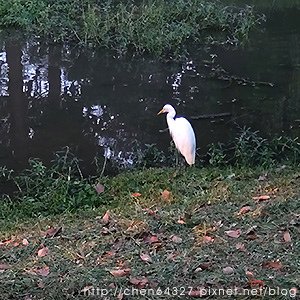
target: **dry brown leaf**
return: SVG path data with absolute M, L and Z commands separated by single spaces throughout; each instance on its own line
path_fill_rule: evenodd
M 200 288 L 195 290 L 191 290 L 188 292 L 188 296 L 197 298 L 201 298 L 207 296 L 207 292 L 205 288 Z
M 155 243 L 159 243 L 159 240 L 157 236 L 155 235 L 148 235 L 145 239 L 144 238 L 145 242 L 147 242 L 151 244 Z
M 48 276 L 50 272 L 50 268 L 47 266 L 37 269 L 36 273 L 41 276 L 46 277 Z
M 142 277 L 138 278 L 130 278 L 129 282 L 133 285 L 137 287 L 138 288 L 144 288 L 149 282 L 149 280 L 145 277 Z
M 290 231 L 285 231 L 283 235 L 283 238 L 286 243 L 291 243 L 292 239 L 291 240 L 291 236 L 289 232 Z
M 61 233 L 62 229 L 62 227 L 60 227 L 54 228 L 53 227 L 49 228 L 49 229 L 45 231 L 43 235 L 46 237 L 55 237 Z
M 100 183 L 99 183 L 95 185 L 95 188 L 98 194 L 103 193 L 105 189 L 103 185 Z
M 182 238 L 178 237 L 180 236 L 173 235 L 172 234 L 171 239 L 174 243 L 179 243 L 177 244 L 182 243 Z
M 31 275 L 33 275 L 37 276 L 37 275 L 41 276 L 46 277 L 48 276 L 50 272 L 50 268 L 47 266 L 45 266 L 41 268 L 34 268 L 27 270 L 25 270 L 25 272 Z
M 240 211 L 236 214 L 240 216 L 241 215 L 248 213 L 252 209 L 251 206 L 244 206 L 239 210 Z
M 161 195 L 163 199 L 163 200 L 168 201 L 170 200 L 171 192 L 167 190 L 164 190 L 161 194 Z
M 8 270 L 10 267 L 11 266 L 5 263 L 0 263 L 0 273 L 6 271 L 4 270 Z
M 37 254 L 39 257 L 43 257 L 48 255 L 49 251 L 48 247 L 44 247 L 40 249 L 39 249 L 37 253 Z
M 109 223 L 110 219 L 110 212 L 109 211 L 105 211 L 107 212 L 103 215 L 102 219 L 102 223 L 105 224 L 105 225 Z
M 230 237 L 234 238 L 238 238 L 241 234 L 241 230 L 239 229 L 235 230 L 231 230 L 225 231 L 225 234 Z
M 268 195 L 259 195 L 261 196 L 253 197 L 252 198 L 253 200 L 260 201 L 265 201 L 270 199 L 270 196 Z
M 223 273 L 227 275 L 233 274 L 234 273 L 234 269 L 232 267 L 228 266 L 228 267 L 223 268 Z
M 136 193 L 132 193 L 131 196 L 134 197 L 138 197 L 142 196 L 142 194 L 138 192 L 134 192 Z
M 256 230 L 257 226 L 252 226 L 251 229 L 250 227 L 246 233 L 246 239 L 249 240 L 254 240 L 258 238 L 258 237 L 255 230 Z
M 25 238 L 22 240 L 22 244 L 25 246 L 28 246 L 29 245 L 29 241 Z
M 13 242 L 13 240 L 5 240 L 0 242 L 0 247 L 3 246 L 7 246 L 9 244 Z
M 180 224 L 186 224 L 185 220 L 181 218 L 179 219 L 178 219 L 177 223 Z
M 245 273 L 246 275 L 249 279 L 254 278 L 254 273 L 250 271 L 246 271 Z
M 203 262 L 205 263 L 200 263 L 198 267 L 196 268 L 194 272 L 196 272 L 194 273 L 200 272 L 204 270 L 207 270 L 211 268 L 212 264 L 211 262 Z
M 242 243 L 237 243 L 235 246 L 236 249 L 240 251 L 245 251 L 246 249 L 245 250 L 245 245 Z
M 142 261 L 152 263 L 152 259 L 149 254 L 143 253 L 139 255 L 141 256 L 140 257 Z
M 264 285 L 264 281 L 262 280 L 260 280 L 252 278 L 251 279 L 250 278 L 248 282 L 251 288 L 252 287 L 263 287 Z
M 38 287 L 42 289 L 45 287 L 45 283 L 44 285 L 43 281 L 39 281 L 37 284 Z
M 264 262 L 262 265 L 263 268 L 278 270 L 280 270 L 283 266 L 281 262 L 277 261 L 267 261 L 269 262 Z
M 47 277 L 48 276 L 50 272 L 50 268 L 47 266 L 45 266 L 41 268 L 33 268 L 27 271 L 25 271 L 29 274 L 34 275 L 38 275 L 43 277 Z
M 205 235 L 204 237 L 203 235 L 203 243 L 210 243 L 214 242 L 214 238 L 210 236 Z
M 147 214 L 152 216 L 152 215 L 156 216 L 157 210 L 155 211 L 149 208 L 144 208 L 143 211 L 145 211 Z
M 119 269 L 111 270 L 109 271 L 111 275 L 113 275 L 115 277 L 123 277 L 128 275 L 129 273 L 130 275 L 131 270 L 130 268 L 126 268 L 124 269 Z

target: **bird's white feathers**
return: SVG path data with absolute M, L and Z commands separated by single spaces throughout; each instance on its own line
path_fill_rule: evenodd
M 159 113 L 167 113 L 167 117 L 166 117 L 170 133 L 174 142 L 176 147 L 179 151 L 185 158 L 188 164 L 192 166 L 195 162 L 196 142 L 194 131 L 192 127 L 188 120 L 182 117 L 176 118 L 175 119 L 176 113 L 175 109 L 171 105 L 167 104 L 163 108 Z
M 169 118 L 167 118 L 169 129 L 169 130 L 176 147 L 179 151 L 185 158 L 187 162 L 189 165 L 193 165 L 195 162 L 195 152 L 196 142 L 194 132 L 191 125 L 185 118 L 181 117 L 173 119 Z

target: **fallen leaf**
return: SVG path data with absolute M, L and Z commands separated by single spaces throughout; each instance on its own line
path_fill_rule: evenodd
M 143 254 L 140 254 L 140 257 L 142 261 L 152 263 L 152 258 L 150 257 L 151 256 L 145 253 L 141 253 Z
M 263 174 L 265 175 L 260 175 L 258 179 L 259 181 L 263 181 L 267 180 L 267 174 Z
M 228 266 L 228 267 L 223 268 L 223 273 L 227 275 L 233 274 L 234 273 L 234 269 L 232 267 Z
M 124 296 L 124 294 L 120 291 L 117 296 L 117 300 L 123 300 Z
M 245 245 L 242 243 L 237 243 L 235 246 L 236 249 L 240 251 L 245 251 L 246 249 L 245 250 Z
M 46 277 L 48 276 L 50 272 L 50 268 L 47 266 L 41 268 L 35 269 L 36 274 L 41 276 Z
M 62 229 L 62 227 L 60 227 L 54 228 L 52 227 L 50 228 L 44 232 L 44 236 L 47 237 L 51 237 L 51 238 L 55 237 L 59 234 L 61 233 Z
M 205 235 L 204 237 L 203 235 L 203 243 L 210 243 L 214 241 L 214 238 L 210 236 Z
M 32 268 L 28 270 L 25 270 L 25 272 L 31 275 L 33 275 L 37 276 L 37 275 L 45 277 L 49 275 L 50 271 L 50 268 L 47 266 L 45 266 L 41 268 Z
M 111 233 L 108 228 L 104 227 L 103 227 L 100 232 L 101 234 L 106 235 Z
M 132 193 L 131 196 L 134 197 L 138 197 L 142 196 L 142 194 L 138 192 L 134 193 Z
M 179 255 L 179 253 L 175 252 L 176 253 L 172 253 L 168 254 L 167 258 L 165 259 L 170 260 L 175 261 L 175 260 Z
M 2 246 L 6 246 L 12 242 L 14 240 L 4 240 L 6 241 L 1 241 L 0 244 L 0 248 Z
M 25 246 L 28 246 L 29 245 L 29 241 L 25 238 L 22 240 L 22 244 Z
M 239 229 L 235 230 L 233 230 L 225 231 L 226 235 L 233 238 L 238 238 L 241 234 L 241 230 Z
M 180 236 L 173 235 L 172 234 L 171 239 L 174 243 L 179 243 L 177 244 L 182 243 L 182 238 L 178 237 Z
M 99 183 L 95 185 L 95 188 L 98 194 L 103 193 L 105 189 L 103 185 Z
M 254 276 L 253 272 L 249 271 L 244 272 L 246 273 L 246 275 L 249 279 L 254 278 Z
M 265 201 L 270 199 L 270 196 L 268 195 L 259 195 L 261 196 L 253 197 L 252 196 L 253 200 L 260 201 Z
M 200 265 L 196 268 L 195 272 L 199 272 L 204 270 L 208 270 L 212 265 L 210 262 L 206 262 L 204 263 L 198 264 Z
M 170 200 L 171 192 L 167 190 L 164 190 L 161 194 L 161 195 L 163 199 L 163 200 L 168 201 Z
M 250 280 L 249 278 L 249 283 L 250 287 L 263 287 L 264 285 L 264 281 L 262 280 L 260 280 L 252 278 Z
M 42 289 L 45 287 L 45 283 L 44 285 L 43 281 L 39 281 L 37 284 L 38 287 Z
M 269 262 L 264 262 L 262 265 L 263 268 L 278 270 L 279 270 L 283 267 L 281 262 L 277 261 L 267 261 Z
M 201 297 L 206 296 L 208 295 L 206 289 L 204 288 L 200 288 L 195 290 L 191 290 L 188 292 L 188 296 L 198 298 L 203 298 Z
M 179 219 L 178 219 L 177 223 L 180 224 L 186 224 L 185 220 L 181 218 Z
M 252 226 L 251 229 L 250 227 L 246 233 L 246 239 L 249 240 L 254 240 L 258 238 L 258 237 L 255 230 L 258 227 L 256 226 Z
M 41 257 L 47 256 L 49 252 L 49 249 L 46 247 L 42 247 L 44 248 L 39 249 L 37 253 L 38 256 Z
M 145 277 L 141 277 L 139 278 L 130 278 L 129 282 L 133 285 L 139 288 L 144 288 L 149 282 L 149 280 Z
M 251 212 L 251 206 L 243 206 L 239 211 L 237 215 L 242 215 L 248 213 L 250 210 Z
M 291 236 L 289 232 L 290 231 L 285 231 L 283 235 L 283 238 L 286 243 L 291 243 L 292 239 L 291 240 Z
M 152 215 L 150 216 L 155 215 L 156 215 L 156 212 L 158 212 L 151 209 L 147 208 L 146 208 L 142 210 L 148 213 L 148 215 Z
M 105 225 L 109 223 L 110 219 L 110 215 L 109 211 L 105 211 L 107 212 L 103 215 L 102 220 L 103 224 L 105 224 Z
M 5 263 L 0 263 L 0 273 L 6 271 L 4 270 L 8 270 L 10 267 L 11 266 Z
M 155 243 L 159 243 L 159 240 L 157 236 L 155 235 L 150 235 L 149 237 L 149 235 L 145 237 L 144 241 L 149 243 L 151 244 Z
M 124 269 L 119 269 L 111 270 L 109 271 L 111 275 L 113 275 L 115 277 L 123 277 L 128 275 L 129 273 L 130 275 L 131 270 L 130 268 L 126 268 Z

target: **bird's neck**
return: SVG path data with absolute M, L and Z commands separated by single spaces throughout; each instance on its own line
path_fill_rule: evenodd
M 175 118 L 176 112 L 174 111 L 170 111 L 169 113 L 168 111 L 167 117 L 166 115 L 167 119 L 171 119 L 174 120 Z
M 174 112 L 169 112 L 166 117 L 167 122 L 170 132 L 172 131 L 173 126 L 175 123 L 175 117 L 176 113 Z

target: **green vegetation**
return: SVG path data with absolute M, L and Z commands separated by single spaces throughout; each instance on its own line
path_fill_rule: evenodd
M 159 0 L 151 1 L 115 1 L 77 0 L 73 1 L 63 0 L 54 1 L 50 0 L 13 0 L 9 1 L 1 0 L 0 5 L 0 28 L 16 28 L 35 35 L 47 37 L 52 41 L 75 41 L 85 45 L 106 47 L 115 50 L 121 54 L 130 51 L 141 53 L 145 52 L 159 55 L 175 53 L 185 45 L 197 42 L 202 42 L 209 37 L 212 32 L 223 32 L 223 38 L 230 36 L 236 40 L 247 37 L 249 32 L 262 18 L 255 14 L 250 6 L 243 8 L 224 6 L 221 2 L 198 0 L 188 0 L 166 1 Z

